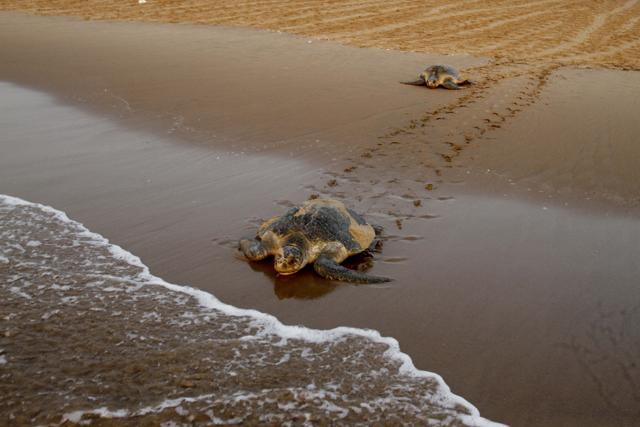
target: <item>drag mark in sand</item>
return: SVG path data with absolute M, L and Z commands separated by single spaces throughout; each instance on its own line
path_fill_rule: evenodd
M 473 75 L 477 80 L 476 84 L 466 89 L 464 94 L 451 103 L 425 113 L 421 118 L 412 120 L 405 127 L 399 128 L 384 136 L 383 140 L 392 140 L 407 143 L 413 141 L 421 146 L 416 149 L 426 151 L 423 158 L 441 168 L 451 168 L 455 159 L 460 156 L 465 148 L 475 141 L 479 140 L 492 131 L 506 126 L 508 121 L 537 101 L 550 75 L 558 67 L 550 66 L 532 67 L 527 65 L 504 63 L 497 61 L 487 65 L 466 70 L 466 75 Z
M 0 337 L 0 417 L 11 424 L 89 423 L 96 425 L 107 424 L 115 417 L 120 425 L 158 424 L 167 421 L 197 425 L 244 423 L 321 423 L 368 424 L 375 422 L 485 426 L 497 425 L 480 417 L 475 407 L 452 393 L 438 375 L 415 369 L 409 357 L 399 351 L 398 342 L 370 330 L 340 328 L 324 331 L 283 325 L 272 316 L 223 304 L 212 295 L 195 289 L 170 284 L 152 275 L 139 259 L 51 208 L 0 195 L 0 317 L 3 321 Z M 26 299 L 11 290 L 14 289 L 31 297 Z
M 488 64 L 461 71 L 462 78 L 470 78 L 474 83 L 460 91 L 432 90 L 421 87 L 410 87 L 402 89 L 424 91 L 425 96 L 436 97 L 456 96 L 452 101 L 407 121 L 403 126 L 397 126 L 379 137 L 375 145 L 360 147 L 353 156 L 347 157 L 343 170 L 330 171 L 325 174 L 330 177 L 323 187 L 315 186 L 309 187 L 315 195 L 357 201 L 361 210 L 383 216 L 386 223 L 395 222 L 399 230 L 406 220 L 434 219 L 439 217 L 426 210 L 432 208 L 433 203 L 423 204 L 423 200 L 434 202 L 449 200 L 454 198 L 437 190 L 442 184 L 464 182 L 459 173 L 448 173 L 466 168 L 466 163 L 460 160 L 467 149 L 491 138 L 492 132 L 505 127 L 525 109 L 537 102 L 551 75 L 560 66 L 550 65 L 531 66 L 506 60 L 495 60 Z

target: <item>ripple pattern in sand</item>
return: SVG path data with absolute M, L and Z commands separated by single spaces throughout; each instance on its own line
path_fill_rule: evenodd
M 351 45 L 433 53 L 462 53 L 503 58 L 518 62 L 546 61 L 566 65 L 596 65 L 618 68 L 640 69 L 640 2 L 633 0 L 622 1 L 500 0 L 455 2 L 451 0 L 403 1 L 390 3 L 380 0 L 353 0 L 336 2 L 332 0 L 304 1 L 300 0 L 218 1 L 194 0 L 178 3 L 168 0 L 153 0 L 141 5 L 136 2 L 81 2 L 69 0 L 0 0 L 0 10 L 21 10 L 39 14 L 74 15 L 94 19 L 137 20 L 157 22 L 181 22 L 254 27 L 337 41 Z

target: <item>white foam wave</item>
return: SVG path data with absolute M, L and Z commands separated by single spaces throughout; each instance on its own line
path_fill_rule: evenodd
M 51 214 L 62 222 L 75 226 L 80 230 L 80 236 L 88 239 L 86 243 L 103 246 L 116 258 L 124 261 L 133 266 L 140 268 L 142 272 L 131 281 L 132 285 L 141 286 L 150 285 L 161 286 L 171 291 L 188 295 L 194 298 L 205 308 L 217 310 L 227 315 L 251 318 L 259 328 L 256 337 L 245 337 L 245 339 L 253 339 L 271 335 L 275 335 L 281 338 L 280 345 L 285 345 L 289 339 L 301 340 L 313 343 L 324 343 L 343 339 L 348 336 L 359 336 L 387 346 L 385 357 L 400 363 L 400 373 L 414 378 L 428 378 L 437 382 L 439 391 L 437 401 L 444 406 L 452 408 L 461 406 L 467 409 L 470 415 L 459 414 L 460 420 L 471 426 L 498 426 L 502 425 L 481 417 L 477 408 L 460 396 L 453 394 L 440 375 L 434 373 L 417 369 L 408 355 L 401 352 L 398 341 L 393 338 L 382 336 L 377 330 L 340 327 L 329 330 L 319 330 L 298 326 L 284 325 L 274 316 L 250 309 L 243 309 L 223 303 L 210 293 L 195 288 L 168 283 L 162 279 L 153 275 L 138 257 L 118 246 L 110 243 L 106 238 L 90 231 L 77 221 L 73 221 L 63 212 L 48 206 L 7 195 L 0 195 L 0 203 L 11 206 L 31 206 Z M 92 414 L 104 417 L 116 418 L 155 412 L 171 407 L 176 407 L 182 403 L 212 397 L 208 395 L 196 397 L 168 400 L 158 405 L 132 412 L 124 409 L 112 410 L 105 408 L 71 412 L 64 416 L 64 420 L 78 422 L 84 414 Z M 10 290 L 26 298 L 31 297 L 17 289 Z M 123 280 L 122 276 L 113 279 Z

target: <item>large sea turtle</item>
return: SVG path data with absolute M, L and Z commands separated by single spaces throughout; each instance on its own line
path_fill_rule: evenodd
M 264 259 L 269 256 L 274 256 L 274 269 L 282 275 L 289 275 L 297 272 L 308 264 L 313 264 L 314 270 L 321 276 L 327 279 L 357 283 L 380 283 L 390 281 L 387 278 L 372 276 L 346 268 L 340 265 L 347 257 L 365 251 L 374 243 L 376 232 L 361 216 L 349 209 L 341 202 L 330 199 L 314 199 L 290 209 L 283 215 L 271 218 L 260 226 L 255 239 L 244 239 L 240 241 L 239 248 L 249 260 L 255 261 Z
M 440 86 L 442 86 L 448 89 L 460 89 L 460 85 L 472 84 L 469 80 L 461 78 L 457 70 L 451 66 L 445 65 L 433 65 L 428 67 L 419 75 L 418 80 L 407 82 L 400 82 L 404 84 L 422 86 L 426 85 L 429 88 L 434 89 Z

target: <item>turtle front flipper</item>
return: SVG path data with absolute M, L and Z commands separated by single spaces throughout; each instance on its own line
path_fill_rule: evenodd
M 314 264 L 314 271 L 322 277 L 329 280 L 342 281 L 346 282 L 364 284 L 383 283 L 391 281 L 389 278 L 367 275 L 363 273 L 346 268 L 337 263 L 329 256 L 324 255 L 320 255 Z
M 422 77 L 421 76 L 418 80 L 412 81 L 405 81 L 399 82 L 403 84 L 410 85 L 422 86 L 426 85 L 425 79 Z
M 252 261 L 257 261 L 265 259 L 269 255 L 267 248 L 263 245 L 261 241 L 256 239 L 242 239 L 239 243 L 239 249 L 244 253 L 245 257 Z
M 448 89 L 453 90 L 457 90 L 462 89 L 452 80 L 445 80 L 442 84 L 442 86 Z

